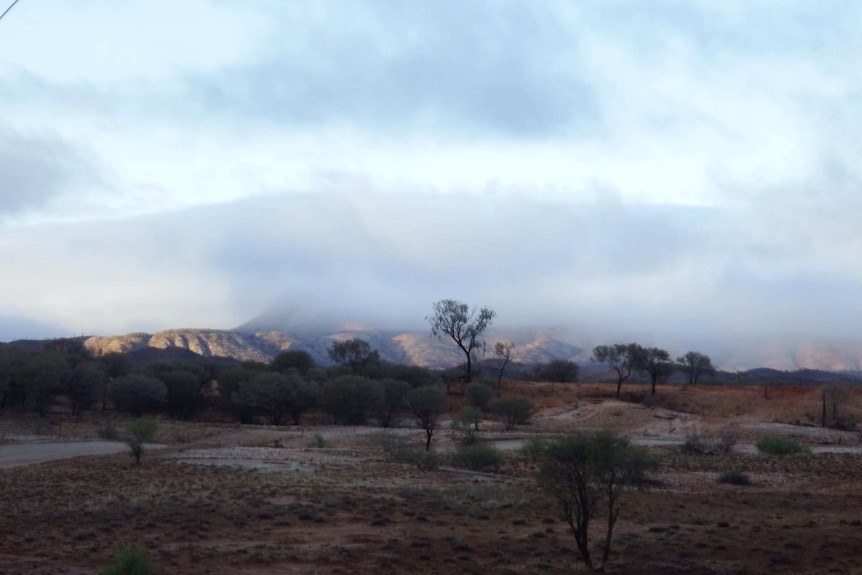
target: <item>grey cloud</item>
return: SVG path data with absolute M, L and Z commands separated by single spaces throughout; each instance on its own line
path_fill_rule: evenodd
M 284 45 L 277 57 L 231 70 L 220 76 L 196 79 L 191 85 L 207 109 L 214 108 L 242 118 L 254 117 L 284 125 L 301 125 L 322 123 L 355 124 L 376 130 L 395 131 L 428 125 L 438 131 L 473 132 L 523 137 L 542 137 L 576 130 L 587 133 L 596 130 L 598 106 L 595 95 L 578 73 L 578 40 L 558 24 L 554 10 L 537 10 L 524 4 L 436 3 L 433 9 L 420 9 L 413 3 L 397 3 L 329 6 L 335 13 L 355 11 L 349 29 L 339 19 L 322 25 L 309 11 L 293 10 L 282 17 L 292 32 L 276 40 Z
M 44 137 L 31 137 L 0 131 L 0 216 L 17 213 L 27 209 L 40 207 L 67 191 L 67 186 L 84 178 L 91 177 L 90 168 L 81 156 L 70 146 L 60 139 Z

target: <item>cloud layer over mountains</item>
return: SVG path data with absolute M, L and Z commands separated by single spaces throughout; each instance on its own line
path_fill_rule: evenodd
M 857 339 L 862 273 L 860 110 L 862 83 L 862 7 L 841 2 L 721 2 L 438 2 L 420 9 L 413 2 L 301 3 L 219 0 L 83 3 L 53 1 L 17 5 L 0 24 L 0 262 L 0 339 L 86 333 L 110 334 L 184 327 L 232 328 L 262 313 L 308 321 L 356 321 L 402 329 L 422 329 L 433 300 L 448 296 L 497 309 L 500 324 L 561 326 L 580 340 L 633 339 L 678 350 L 750 343 Z

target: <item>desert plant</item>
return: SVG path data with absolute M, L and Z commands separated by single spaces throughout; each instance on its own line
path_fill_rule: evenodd
M 147 418 L 139 418 L 128 424 L 127 429 L 128 436 L 126 442 L 130 449 L 130 453 L 135 459 L 137 464 L 139 464 L 144 451 L 144 443 L 153 439 L 158 429 L 158 420 Z
M 546 452 L 550 444 L 549 440 L 542 438 L 532 438 L 525 441 L 520 451 L 531 463 L 537 463 Z
M 763 436 L 754 444 L 759 452 L 769 455 L 786 455 L 810 453 L 810 449 L 806 446 L 793 439 L 770 436 Z
M 133 547 L 127 547 L 123 546 L 116 554 L 114 564 L 102 570 L 102 575 L 150 575 L 155 572 L 148 555 L 146 551 Z
M 620 513 L 620 503 L 626 486 L 640 482 L 650 462 L 642 450 L 631 445 L 627 439 L 612 432 L 579 433 L 560 438 L 550 444 L 543 454 L 538 479 L 540 486 L 557 501 L 574 538 L 581 557 L 589 569 L 593 566 L 589 545 L 589 526 L 600 505 L 604 504 L 607 519 L 602 558 L 602 565 L 607 563 L 614 527 Z
M 529 421 L 533 407 L 532 403 L 527 398 L 511 396 L 495 400 L 490 404 L 490 411 L 500 416 L 503 421 L 505 429 L 508 431 L 514 430 L 516 425 L 523 424 Z
M 320 433 L 314 433 L 314 439 L 315 447 L 320 449 L 327 448 L 327 442 L 324 436 Z
M 751 482 L 749 476 L 742 472 L 737 470 L 729 470 L 721 473 L 718 479 L 719 483 L 744 486 L 745 485 L 750 485 Z
M 465 391 L 465 395 L 469 406 L 476 407 L 483 411 L 487 411 L 489 403 L 493 395 L 493 390 L 487 385 L 477 382 L 466 384 Z
M 415 416 L 418 427 L 422 428 L 426 435 L 425 450 L 430 451 L 431 443 L 434 430 L 436 429 L 439 417 L 446 411 L 446 398 L 444 392 L 436 386 L 424 386 L 411 390 L 406 397 L 406 403 Z
M 697 455 L 709 453 L 710 450 L 706 444 L 704 433 L 697 431 L 687 434 L 685 439 L 680 448 L 681 453 L 688 455 Z
M 502 456 L 499 450 L 492 445 L 484 444 L 474 444 L 459 447 L 453 455 L 453 462 L 457 467 L 461 467 L 477 471 L 480 471 L 491 468 L 498 468 L 502 460 Z

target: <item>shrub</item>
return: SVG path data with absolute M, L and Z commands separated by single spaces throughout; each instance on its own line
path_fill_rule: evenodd
M 533 407 L 532 403 L 527 398 L 511 396 L 499 399 L 491 403 L 490 408 L 492 412 L 498 415 L 502 418 L 505 429 L 509 431 L 514 430 L 516 425 L 525 423 L 529 421 Z
M 532 438 L 525 441 L 520 451 L 530 462 L 534 463 L 538 462 L 547 451 L 551 444 L 548 439 L 540 438 Z
M 484 444 L 473 444 L 459 447 L 453 456 L 453 462 L 455 466 L 480 471 L 491 468 L 498 468 L 502 460 L 502 456 L 499 450 L 492 445 Z
M 493 390 L 488 386 L 482 383 L 475 382 L 466 384 L 465 393 L 469 407 L 470 406 L 478 408 L 483 411 L 487 411 L 489 403 L 493 395 Z
M 324 436 L 320 433 L 314 433 L 314 439 L 315 447 L 320 449 L 327 448 L 327 442 Z
M 793 439 L 770 436 L 763 436 L 754 444 L 759 452 L 770 455 L 786 455 L 810 453 L 810 449 Z
M 152 440 L 158 428 L 158 421 L 154 419 L 144 418 L 139 418 L 129 423 L 127 428 L 128 436 L 126 442 L 130 449 L 131 454 L 135 459 L 137 464 L 140 464 L 141 457 L 144 451 L 144 443 Z
M 102 571 L 102 575 L 152 575 L 155 571 L 150 562 L 148 554 L 143 550 L 132 547 L 123 547 L 115 554 L 115 563 Z
M 709 450 L 705 444 L 705 439 L 703 434 L 699 432 L 688 433 L 683 443 L 680 447 L 681 453 L 688 455 L 695 455 L 708 453 Z
M 737 470 L 730 470 L 722 473 L 719 477 L 718 482 L 733 485 L 750 485 L 751 482 L 749 476 Z

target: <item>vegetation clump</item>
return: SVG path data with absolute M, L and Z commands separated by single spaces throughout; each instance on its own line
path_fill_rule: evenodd
M 130 449 L 131 455 L 135 458 L 136 464 L 140 464 L 141 458 L 144 451 L 144 444 L 152 440 L 158 429 L 158 420 L 147 418 L 139 418 L 128 424 L 127 429 L 128 436 L 126 442 Z
M 102 570 L 102 575 L 151 575 L 156 572 L 150 561 L 149 556 L 146 551 L 133 547 L 123 547 L 116 553 L 114 564 Z
M 488 469 L 498 469 L 502 461 L 502 456 L 499 450 L 492 445 L 484 444 L 461 445 L 453 455 L 453 462 L 455 466 L 477 471 L 482 471 Z
M 793 439 L 770 436 L 763 436 L 754 444 L 759 452 L 764 454 L 781 456 L 785 455 L 804 454 L 810 453 L 810 448 Z

